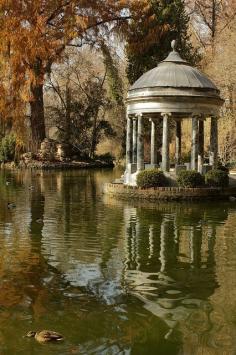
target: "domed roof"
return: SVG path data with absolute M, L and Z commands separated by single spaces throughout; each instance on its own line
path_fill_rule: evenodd
M 137 114 L 141 112 L 147 116 L 152 115 L 159 116 L 165 112 L 169 113 L 173 116 L 187 118 L 193 115 L 218 115 L 220 107 L 223 105 L 224 101 L 220 96 L 220 92 L 210 79 L 196 68 L 192 67 L 187 61 L 183 60 L 175 49 L 175 41 L 172 41 L 171 45 L 173 49 L 165 60 L 160 63 L 157 67 L 147 72 L 138 79 L 129 90 L 126 101 L 127 109 L 127 113 L 131 115 Z
M 204 74 L 197 69 L 193 67 L 187 62 L 181 58 L 179 54 L 175 49 L 175 41 L 172 41 L 171 45 L 173 50 L 164 61 L 163 61 L 155 68 L 147 72 L 140 77 L 132 86 L 129 91 L 148 88 L 155 88 L 159 87 L 166 88 L 179 88 L 202 89 L 206 89 L 215 91 L 219 92 L 219 91 L 212 81 Z

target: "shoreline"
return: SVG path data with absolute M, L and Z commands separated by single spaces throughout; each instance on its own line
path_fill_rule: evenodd
M 81 169 L 104 168 L 112 168 L 115 166 L 114 163 L 106 162 L 98 160 L 97 161 L 89 162 L 78 161 L 62 162 L 56 161 L 52 162 L 46 161 L 38 161 L 34 160 L 34 161 L 27 162 L 21 161 L 18 163 L 12 162 L 2 163 L 0 167 L 0 170 L 21 170 L 25 169 L 46 170 L 60 170 Z
M 210 188 L 206 187 L 202 188 L 192 188 L 170 187 L 163 187 L 144 189 L 139 188 L 116 183 L 105 183 L 103 189 L 103 193 L 112 197 L 129 200 L 135 199 L 135 200 L 158 201 L 158 200 L 167 201 L 191 201 L 196 200 L 200 201 L 219 200 L 227 200 L 232 197 L 236 196 L 236 187 L 220 188 Z

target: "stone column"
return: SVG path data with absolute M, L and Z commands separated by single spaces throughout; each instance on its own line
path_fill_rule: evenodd
M 202 119 L 199 120 L 198 133 L 198 172 L 202 174 L 203 170 L 204 158 L 204 120 Z
M 217 167 L 218 149 L 218 121 L 216 117 L 211 117 L 211 121 L 210 138 L 210 146 L 209 163 L 215 168 Z
M 168 172 L 169 170 L 169 118 L 170 114 L 168 113 L 164 113 L 162 114 L 163 118 L 163 128 L 162 147 L 162 167 L 161 167 L 164 172 Z
M 175 159 L 176 165 L 178 165 L 180 164 L 181 154 L 181 120 L 176 120 L 176 132 L 175 149 Z
M 137 171 L 145 170 L 144 169 L 144 153 L 143 128 L 143 118 L 142 114 L 139 114 L 137 115 L 138 119 L 138 125 L 137 144 Z
M 132 163 L 132 120 L 128 115 L 127 118 L 127 126 L 126 143 L 126 169 L 128 166 L 128 164 Z
M 191 152 L 191 169 L 193 170 L 197 170 L 197 165 L 198 147 L 198 118 L 197 116 L 193 116 L 192 119 L 192 135 Z
M 156 121 L 154 119 L 150 119 L 151 125 L 151 165 L 156 165 L 157 163 L 157 145 L 156 128 Z
M 133 163 L 137 164 L 137 120 L 135 117 L 133 120 Z

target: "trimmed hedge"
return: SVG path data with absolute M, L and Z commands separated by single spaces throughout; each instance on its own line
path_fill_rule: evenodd
M 213 187 L 228 187 L 229 183 L 229 179 L 228 172 L 217 169 L 213 170 L 211 170 L 206 173 L 205 177 L 205 181 L 208 186 Z
M 178 186 L 187 188 L 191 188 L 200 187 L 204 186 L 204 177 L 199 173 L 195 171 L 190 171 L 182 170 L 184 171 L 180 171 L 177 177 L 177 180 Z
M 217 168 L 213 170 L 219 170 L 224 171 L 228 173 L 229 173 L 229 168 L 225 166 L 219 161 L 218 160 L 217 167 Z
M 167 179 L 166 178 L 163 173 L 163 172 L 158 169 L 147 169 L 138 173 L 136 182 L 138 187 L 144 188 L 163 187 L 168 185 Z

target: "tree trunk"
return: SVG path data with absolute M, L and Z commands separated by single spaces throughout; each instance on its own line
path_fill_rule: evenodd
M 45 129 L 44 110 L 43 89 L 43 84 L 36 84 L 35 86 L 31 85 L 31 88 L 32 100 L 30 103 L 31 113 L 30 118 L 31 126 L 32 142 L 31 147 L 32 145 L 32 151 L 36 153 L 40 147 L 41 142 L 45 139 L 46 135 Z
M 65 126 L 65 143 L 69 143 L 71 138 L 71 91 L 69 86 L 67 83 L 66 92 L 66 108 L 65 121 L 66 119 Z
M 97 142 L 97 123 L 98 113 L 98 109 L 94 116 L 93 128 L 92 133 L 91 145 L 90 152 L 90 158 L 93 159 L 94 159 L 95 153 Z
M 30 117 L 31 127 L 32 140 L 31 144 L 33 152 L 37 153 L 37 152 L 40 147 L 41 142 L 45 139 L 46 135 L 45 128 L 44 109 L 43 86 L 45 70 L 41 58 L 37 57 L 35 61 L 32 69 L 35 80 L 31 84 L 31 94 L 32 98 L 30 104 L 31 113 Z
M 216 9 L 217 11 L 216 7 L 217 5 L 215 0 L 213 0 L 212 3 L 212 18 L 211 20 L 212 24 L 211 33 L 212 31 L 211 35 L 214 42 L 214 40 L 216 32 Z

